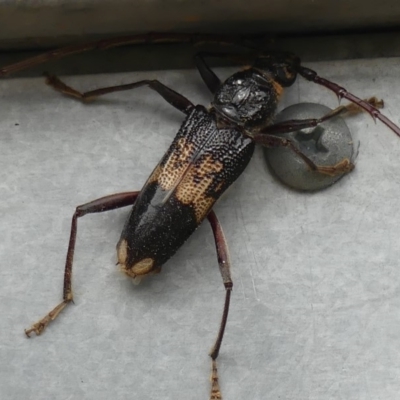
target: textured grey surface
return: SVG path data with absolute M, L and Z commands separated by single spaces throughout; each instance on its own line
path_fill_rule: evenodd
M 66 248 L 74 206 L 110 193 L 139 189 L 171 141 L 183 117 L 149 89 L 120 93 L 87 105 L 63 97 L 44 86 L 42 78 L 0 80 L 0 263 L 0 388 L 1 398 L 40 400 L 208 399 L 210 362 L 207 354 L 217 333 L 224 293 L 219 274 L 211 231 L 206 222 L 160 273 L 136 287 L 116 270 L 115 247 L 128 209 L 80 219 L 73 280 L 75 301 L 41 337 L 26 340 L 23 331 L 60 301 Z M 356 140 L 361 142 L 356 171 L 327 190 L 313 195 L 292 192 L 275 181 L 266 169 L 260 149 L 245 172 L 215 208 L 229 241 L 235 285 L 226 336 L 218 362 L 224 399 L 323 400 L 397 400 L 400 392 L 400 218 L 399 203 L 400 139 L 380 123 L 376 124 L 366 115 L 348 121 Z M 307 64 L 362 97 L 374 95 L 386 99 L 385 113 L 399 124 L 400 96 L 400 59 L 379 59 Z M 67 81 L 81 89 L 157 77 L 195 102 L 207 104 L 210 98 L 195 71 L 154 72 L 70 77 Z M 301 101 L 313 101 L 336 107 L 336 96 L 300 79 L 283 99 L 282 107 Z M 230 71 L 219 70 L 222 77 Z

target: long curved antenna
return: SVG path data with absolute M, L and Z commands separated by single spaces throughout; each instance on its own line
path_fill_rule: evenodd
M 176 33 L 170 33 L 151 33 L 131 35 L 127 36 L 72 45 L 49 51 L 34 57 L 29 58 L 13 64 L 0 68 L 0 77 L 2 77 L 43 63 L 60 59 L 71 55 L 93 50 L 105 50 L 116 47 L 135 44 L 166 43 L 190 43 L 196 45 L 200 45 L 206 43 L 214 43 L 224 45 L 235 45 L 250 48 L 258 48 L 254 40 L 261 41 L 267 37 L 258 35 L 237 36 L 227 35 L 205 34 L 198 34 Z
M 297 69 L 298 73 L 307 80 L 318 84 L 324 86 L 329 89 L 333 91 L 338 97 L 340 102 L 341 98 L 345 98 L 354 103 L 366 111 L 371 115 L 376 123 L 376 119 L 378 119 L 387 126 L 397 135 L 400 137 L 400 127 L 393 122 L 381 113 L 377 108 L 349 92 L 344 88 L 326 79 L 321 77 L 314 71 L 308 68 L 302 66 L 298 66 Z

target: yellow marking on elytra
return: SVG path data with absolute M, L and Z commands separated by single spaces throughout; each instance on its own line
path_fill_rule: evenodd
M 160 267 L 155 270 L 156 271 L 151 271 L 154 265 L 155 261 L 153 258 L 146 258 L 138 262 L 131 267 L 127 265 L 128 251 L 128 242 L 124 239 L 118 244 L 117 249 L 118 264 L 120 265 L 120 270 L 127 275 L 132 278 L 137 283 L 136 279 L 138 276 L 142 276 L 147 274 L 151 272 L 152 273 L 157 273 L 160 271 Z
M 125 265 L 127 260 L 128 248 L 127 242 L 126 240 L 122 240 L 118 245 L 117 248 L 117 252 L 118 264 L 122 266 L 123 268 Z
M 145 258 L 132 266 L 131 270 L 134 275 L 143 275 L 148 274 L 151 270 L 154 264 L 155 260 L 151 258 Z
M 217 186 L 215 189 L 215 193 L 216 192 L 218 193 L 222 188 L 225 182 L 221 181 Z
M 204 218 L 215 201 L 215 197 L 207 196 L 206 193 L 214 180 L 214 174 L 221 172 L 223 168 L 223 164 L 219 161 L 215 161 L 211 155 L 207 155 L 200 164 L 194 164 L 189 168 L 181 182 L 178 185 L 176 189 L 176 198 L 185 205 L 191 205 L 194 209 L 197 222 L 200 223 Z
M 162 168 L 162 170 L 158 177 L 158 182 L 162 189 L 167 191 L 173 189 L 179 181 L 189 166 L 192 160 L 192 158 L 195 152 L 194 144 L 189 142 L 185 138 L 181 138 L 176 142 L 176 147 L 167 160 Z
M 193 162 L 196 151 L 194 144 L 190 142 L 185 138 L 180 138 L 177 142 L 174 149 L 166 161 L 160 166 L 155 169 L 147 182 L 150 183 L 156 181 L 162 190 L 169 192 L 166 196 L 165 201 L 172 195 L 183 204 L 192 206 L 194 210 L 196 220 L 199 224 L 205 217 L 215 201 L 214 197 L 205 194 L 215 180 L 214 175 L 222 171 L 224 166 L 220 161 L 217 161 L 209 154 Z M 216 191 L 222 187 L 224 183 L 220 182 Z
M 128 253 L 128 244 L 126 238 L 118 244 L 117 249 L 118 264 L 121 266 L 121 271 L 134 278 L 138 275 L 144 275 L 150 272 L 154 264 L 154 259 L 150 258 L 146 258 L 138 262 L 131 267 L 128 267 L 127 263 Z

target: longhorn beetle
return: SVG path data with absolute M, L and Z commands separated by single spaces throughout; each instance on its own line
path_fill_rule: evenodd
M 327 166 L 317 165 L 305 155 L 291 142 L 278 134 L 316 126 L 320 123 L 345 112 L 362 109 L 381 121 L 400 137 L 400 128 L 382 114 L 376 107 L 379 103 L 373 98 L 367 101 L 362 100 L 336 84 L 321 77 L 314 71 L 301 65 L 300 58 L 292 53 L 263 51 L 257 54 L 251 67 L 235 73 L 223 83 L 206 63 L 206 56 L 233 57 L 226 53 L 199 53 L 195 58 L 197 67 L 204 81 L 214 97 L 208 109 L 201 105 L 194 105 L 188 99 L 156 80 L 144 80 L 128 84 L 104 88 L 82 93 L 66 85 L 56 77 L 48 74 L 47 81 L 53 88 L 67 95 L 83 100 L 89 100 L 108 93 L 148 86 L 185 115 L 185 119 L 171 145 L 140 191 L 115 194 L 98 199 L 77 207 L 73 216 L 64 276 L 63 301 L 55 307 L 44 317 L 25 331 L 28 338 L 33 331 L 38 336 L 48 326 L 73 299 L 71 284 L 72 268 L 78 219 L 86 214 L 102 212 L 127 206 L 133 206 L 117 246 L 118 265 L 125 274 L 136 281 L 148 275 L 160 272 L 163 264 L 176 252 L 203 221 L 207 218 L 214 234 L 220 271 L 226 292 L 222 318 L 217 338 L 210 354 L 212 361 L 212 382 L 210 399 L 221 399 L 216 362 L 222 342 L 228 315 L 231 292 L 233 287 L 227 246 L 221 226 L 212 208 L 217 200 L 245 169 L 251 158 L 257 143 L 269 147 L 288 147 L 308 165 L 311 170 L 330 175 L 345 174 L 354 168 L 352 160 L 344 159 L 335 165 Z M 319 119 L 293 120 L 277 124 L 272 123 L 279 100 L 285 88 L 294 84 L 297 75 L 330 89 L 340 98 L 349 99 L 354 105 L 339 107 Z M 47 60 L 96 47 L 83 44 L 77 51 L 77 46 L 59 50 L 1 69 L 0 74 L 4 75 Z M 172 35 L 159 35 L 163 40 L 174 39 Z M 142 41 L 145 36 L 136 36 Z

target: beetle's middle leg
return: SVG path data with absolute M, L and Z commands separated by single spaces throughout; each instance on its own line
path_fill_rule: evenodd
M 290 149 L 300 157 L 309 166 L 311 170 L 316 171 L 331 176 L 341 175 L 349 172 L 354 169 L 354 164 L 347 158 L 342 160 L 335 165 L 327 166 L 323 166 L 317 165 L 300 150 L 295 145 L 291 140 L 276 135 L 297 131 L 303 129 L 315 127 L 323 122 L 340 115 L 353 115 L 365 110 L 355 104 L 351 103 L 345 106 L 340 106 L 320 118 L 316 119 L 290 120 L 268 126 L 257 133 L 251 135 L 255 142 L 267 147 L 286 147 Z M 364 101 L 378 108 L 383 108 L 383 100 L 378 100 L 375 96 Z
M 329 176 L 333 176 L 342 175 L 351 172 L 354 168 L 354 164 L 350 160 L 346 158 L 334 165 L 325 166 L 317 165 L 308 157 L 289 139 L 283 138 L 278 136 L 257 134 L 251 137 L 258 143 L 266 147 L 272 148 L 275 147 L 284 147 L 288 148 L 300 157 L 308 166 L 310 170 L 318 172 Z
M 127 192 L 107 196 L 93 201 L 77 207 L 72 218 L 71 229 L 64 274 L 63 295 L 63 301 L 52 310 L 43 318 L 24 331 L 28 338 L 33 331 L 36 335 L 40 335 L 50 322 L 54 320 L 66 306 L 68 304 L 73 301 L 72 286 L 71 288 L 72 269 L 77 230 L 77 219 L 87 214 L 103 212 L 128 206 L 133 204 L 140 192 Z
M 217 365 L 216 362 L 222 342 L 224 334 L 228 316 L 230 302 L 230 298 L 233 285 L 230 272 L 230 264 L 228 248 L 224 234 L 221 226 L 214 211 L 211 211 L 207 217 L 213 232 L 215 241 L 218 260 L 220 271 L 226 292 L 223 313 L 218 334 L 215 342 L 210 353 L 212 360 L 211 391 L 210 400 L 221 400 L 221 396 L 218 379 Z

